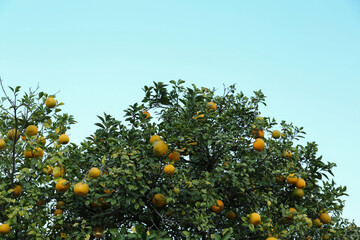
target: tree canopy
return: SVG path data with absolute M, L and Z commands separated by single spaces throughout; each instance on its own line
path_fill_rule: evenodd
M 22 92 L 19 86 L 6 91 L 3 87 L 4 96 L 1 100 L 0 127 L 2 136 L 0 140 L 0 224 L 0 239 L 222 239 L 360 239 L 359 227 L 341 216 L 345 202 L 340 198 L 346 194 L 346 187 L 336 186 L 332 171 L 334 163 L 325 163 L 317 153 L 318 146 L 314 141 L 301 145 L 298 140 L 306 135 L 303 129 L 285 121 L 277 122 L 273 116 L 262 116 L 260 110 L 265 105 L 265 97 L 261 90 L 248 97 L 237 91 L 234 84 L 226 88 L 221 95 L 216 95 L 214 90 L 193 85 L 186 87 L 183 79 L 167 84 L 160 82 L 144 87 L 144 97 L 142 102 L 131 105 L 125 111 L 124 123 L 105 113 L 98 117 L 97 130 L 78 145 L 71 141 L 71 125 L 76 124 L 74 117 L 61 111 L 62 102 L 52 95 L 37 90 Z

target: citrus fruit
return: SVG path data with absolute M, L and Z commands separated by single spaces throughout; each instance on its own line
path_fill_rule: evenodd
M 168 147 L 166 143 L 162 141 L 156 141 L 154 144 L 153 151 L 155 155 L 161 157 L 165 155 L 168 151 Z
M 50 175 L 53 169 L 48 165 L 47 166 L 43 168 L 43 173 L 47 175 Z
M 315 218 L 317 219 L 313 220 L 313 224 L 316 226 L 321 228 L 323 225 L 323 224 L 319 218 Z
M 58 201 L 56 207 L 56 209 L 60 209 L 64 207 L 65 206 L 65 202 L 61 201 Z
M 68 143 L 69 141 L 69 137 L 65 134 L 63 134 L 59 136 L 59 142 L 64 145 Z
M 211 110 L 216 111 L 217 107 L 215 103 L 213 102 L 208 102 L 207 105 L 208 109 Z
M 276 240 L 278 239 L 274 237 L 270 237 L 265 240 Z
M 308 227 L 311 228 L 313 224 L 311 219 L 310 219 L 306 217 L 305 219 L 308 224 Z
M 280 175 L 276 176 L 276 182 L 278 183 L 282 183 L 286 180 L 285 179 L 283 175 Z
M 169 161 L 172 162 L 177 162 L 180 158 L 180 153 L 177 151 L 173 151 L 167 156 L 169 157 Z
M 32 136 L 36 136 L 38 132 L 38 128 L 34 125 L 30 125 L 26 128 L 25 132 L 27 135 Z
M 56 209 L 54 213 L 54 216 L 58 216 L 62 214 L 64 212 L 60 209 Z
M 286 179 L 287 183 L 290 184 L 296 184 L 297 180 L 298 180 L 297 176 L 294 175 L 296 174 L 291 174 L 293 173 L 289 174 L 287 178 Z
M 256 213 L 251 213 L 249 216 L 250 220 L 250 224 L 251 223 L 255 226 L 259 225 L 260 223 L 261 225 L 261 218 L 260 214 Z
M 256 128 L 254 131 L 253 129 L 253 134 L 255 138 L 263 138 L 264 136 L 264 131 L 262 129 L 258 129 L 258 131 Z
M 293 193 L 292 194 L 293 198 L 299 200 L 297 199 L 301 199 L 304 195 L 304 191 L 301 189 L 294 189 Z
M 213 209 L 211 210 L 217 213 L 220 213 L 224 208 L 224 203 L 220 200 L 216 200 L 216 204 L 213 205 L 211 209 Z
M 52 97 L 48 97 L 48 98 L 45 102 L 46 107 L 50 108 L 54 108 L 56 105 L 56 100 Z
M 89 176 L 93 179 L 94 178 L 98 178 L 101 174 L 101 172 L 98 168 L 94 167 L 92 168 L 91 168 L 89 172 Z
M 53 177 L 55 178 L 59 177 L 63 177 L 65 174 L 65 168 L 61 165 L 62 166 L 58 166 L 53 169 Z
M 38 147 L 34 149 L 32 153 L 32 157 L 36 158 L 38 157 L 42 157 L 44 154 L 44 150 L 43 152 L 42 148 Z
M 321 222 L 325 224 L 329 224 L 331 222 L 331 218 L 328 213 L 325 212 L 325 213 L 320 214 L 320 218 Z
M 88 184 L 87 184 L 83 182 L 81 182 L 77 183 L 74 187 L 74 191 L 76 195 L 80 196 L 84 196 L 89 192 L 89 188 Z
M 16 196 L 20 196 L 22 192 L 22 186 L 20 185 L 16 185 L 14 188 L 14 195 Z
M 11 229 L 9 225 L 7 224 L 1 224 L 0 227 L 0 234 L 4 235 L 9 233 Z
M 236 215 L 232 210 L 230 210 L 226 213 L 226 217 L 229 219 L 233 219 L 237 216 Z
M 281 131 L 275 130 L 272 132 L 272 137 L 276 139 L 280 138 L 281 133 L 279 132 Z
M 16 137 L 16 140 L 18 140 L 20 136 L 20 134 L 19 130 L 16 131 L 16 135 L 15 133 L 15 129 L 11 129 L 13 130 L 9 130 L 7 134 L 7 137 L 11 140 L 13 141 Z
M 164 195 L 162 194 L 155 194 L 155 195 L 152 200 L 152 204 L 153 203 L 155 207 L 161 208 L 165 206 L 166 204 L 166 199 Z
M 37 138 L 37 142 L 41 143 L 45 145 L 46 143 L 46 139 L 42 136 L 41 136 Z
M 64 179 L 60 179 L 56 184 L 56 190 L 59 192 L 64 192 L 70 187 L 70 183 L 68 182 L 66 182 L 68 181 Z
M 32 158 L 33 156 L 32 151 L 30 150 L 25 150 L 24 153 L 25 158 Z
M 253 144 L 253 148 L 257 151 L 262 151 L 264 148 L 265 144 L 264 140 L 260 139 L 262 138 L 257 138 Z
M 304 189 L 306 185 L 306 183 L 304 179 L 300 178 L 299 178 L 296 183 L 296 187 L 299 189 Z
M 2 150 L 6 148 L 6 143 L 4 139 L 0 139 L 0 150 Z
M 289 216 L 286 218 L 291 219 L 292 219 L 293 215 L 293 213 L 296 213 L 297 212 L 295 208 L 289 208 L 290 213 L 291 212 Z
M 151 144 L 155 142 L 156 141 L 161 141 L 161 139 L 159 135 L 154 135 L 150 137 L 150 142 Z
M 165 166 L 164 169 L 163 168 L 165 174 L 169 176 L 172 176 L 173 175 L 175 171 L 175 167 L 173 165 L 169 164 Z

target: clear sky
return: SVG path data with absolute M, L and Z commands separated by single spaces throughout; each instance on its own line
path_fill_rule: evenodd
M 72 141 L 78 143 L 95 130 L 96 116 L 106 112 L 121 120 L 128 105 L 143 100 L 142 87 L 156 81 L 166 82 L 172 79 L 183 79 L 198 86 L 215 87 L 221 95 L 223 86 L 236 83 L 238 89 L 250 96 L 254 90 L 262 89 L 267 98 L 268 107 L 262 108 L 264 116 L 275 117 L 278 121 L 285 120 L 305 128 L 307 141 L 316 141 L 319 145 L 319 152 L 325 162 L 335 162 L 338 166 L 334 171 L 336 184 L 347 185 L 350 196 L 345 198 L 346 202 L 344 217 L 355 220 L 360 226 L 360 194 L 358 181 L 360 165 L 358 127 L 360 116 L 360 6 L 359 0 L 275 1 L 264 0 L 242 1 L 188 1 L 102 1 L 80 0 L 74 1 L 20 0 L 16 1 L 0 0 L 0 75 L 6 85 L 20 85 L 24 88 L 34 87 L 39 83 L 42 91 L 50 93 L 58 92 L 57 99 L 65 103 L 64 111 L 75 116 L 78 122 L 69 133 Z

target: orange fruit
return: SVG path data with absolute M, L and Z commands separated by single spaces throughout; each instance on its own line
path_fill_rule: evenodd
M 289 208 L 290 213 L 291 212 L 289 216 L 286 218 L 292 219 L 293 215 L 293 213 L 296 213 L 297 212 L 295 208 Z
M 254 143 L 253 146 L 253 148 L 257 151 L 262 151 L 264 148 L 265 144 L 264 140 L 260 139 L 262 138 L 257 138 Z
M 318 227 L 320 228 L 324 225 L 323 224 L 319 218 L 315 218 L 317 219 L 313 220 L 313 224 Z
M 156 141 L 161 141 L 161 139 L 159 135 L 154 135 L 150 137 L 150 142 L 151 144 L 155 142 Z
M 16 196 L 20 196 L 22 192 L 22 190 L 23 190 L 21 185 L 16 185 L 14 188 L 14 195 Z
M 59 177 L 63 177 L 65 174 L 65 170 L 64 166 L 61 165 L 56 167 L 53 169 L 53 177 L 55 178 Z
M 42 136 L 41 136 L 37 138 L 37 142 L 41 143 L 45 145 L 46 143 L 46 139 Z
M 69 137 L 65 134 L 61 134 L 59 137 L 59 142 L 64 145 L 68 143 L 69 141 Z
M 53 169 L 52 170 L 52 166 L 51 168 L 48 164 L 47 166 L 43 168 L 43 173 L 47 175 L 50 175 Z
M 30 150 L 25 150 L 24 153 L 25 158 L 32 158 L 33 156 L 32 151 Z
M 313 224 L 311 219 L 310 219 L 306 217 L 305 220 L 308 224 L 308 227 L 311 228 Z
M 56 209 L 60 209 L 64 207 L 65 206 L 65 202 L 61 201 L 58 201 L 56 207 Z
M 62 214 L 64 212 L 60 209 L 56 209 L 54 213 L 54 216 L 58 216 Z
M 93 234 L 95 238 L 101 238 L 103 234 L 103 231 L 105 231 L 101 228 L 96 228 L 93 230 Z
M 289 157 L 287 158 L 292 157 L 292 155 L 291 151 L 287 150 L 288 151 L 284 151 L 283 154 L 284 157 Z
M 48 97 L 48 98 L 45 102 L 46 107 L 50 108 L 54 108 L 56 105 L 56 100 L 52 97 Z
M 180 158 L 180 153 L 177 151 L 172 151 L 168 156 L 170 162 L 177 162 Z
M 112 189 L 105 189 L 104 192 L 106 194 L 110 194 L 114 192 L 116 190 Z
M 321 213 L 320 215 L 320 219 L 322 223 L 327 224 L 329 224 L 331 222 L 331 218 L 328 213 L 324 212 L 326 213 Z
M 195 116 L 192 117 L 192 119 L 198 119 L 198 117 L 201 121 L 203 117 L 204 118 L 205 115 L 203 114 L 198 114 L 201 112 L 197 112 Z
M 233 219 L 237 216 L 236 215 L 232 210 L 230 210 L 226 213 L 226 217 L 229 219 Z
M 300 178 L 299 178 L 296 183 L 296 187 L 299 189 L 304 189 L 306 185 L 306 183 L 304 179 Z
M 327 234 L 323 234 L 325 235 L 322 235 L 322 239 L 325 240 L 329 240 L 330 238 L 331 237 Z
M 250 224 L 251 223 L 255 226 L 259 225 L 260 223 L 261 225 L 261 218 L 260 214 L 256 213 L 251 213 L 249 216 L 250 220 Z
M 38 132 L 38 128 L 34 125 L 30 125 L 25 129 L 25 133 L 30 136 L 36 136 Z
M 211 110 L 216 111 L 217 107 L 215 103 L 213 102 L 208 102 L 207 105 L 208 109 Z
M 276 130 L 275 129 L 272 133 L 272 137 L 276 139 L 280 138 L 281 135 L 280 131 Z
M 270 237 L 265 240 L 276 240 L 278 239 L 274 237 Z
M 70 187 L 70 183 L 68 182 L 66 182 L 68 181 L 64 179 L 60 179 L 56 184 L 56 190 L 59 192 L 64 192 Z
M 0 234 L 5 235 L 9 233 L 11 229 L 9 225 L 7 224 L 1 224 L 0 227 Z
M 168 147 L 166 143 L 162 141 L 156 141 L 154 144 L 153 151 L 156 156 L 161 157 L 165 155 L 168 151 Z
M 169 176 L 172 176 L 173 175 L 175 171 L 175 167 L 173 165 L 169 164 L 165 166 L 164 169 L 163 168 L 165 174 Z
M 11 129 L 13 130 L 9 130 L 7 134 L 7 136 L 10 140 L 14 141 L 14 139 L 18 140 L 20 136 L 20 134 L 19 130 L 16 131 L 16 135 L 15 133 L 15 129 Z
M 256 130 L 258 129 L 254 130 L 253 131 L 254 137 L 257 138 L 263 138 L 264 136 L 264 131 L 261 129 Z
M 41 157 L 44 155 L 44 150 L 43 152 L 42 148 L 38 147 L 33 150 L 32 154 L 34 158 Z
M 149 112 L 145 111 L 141 111 L 143 112 L 141 113 L 145 115 L 145 119 L 149 118 L 150 116 Z
M 292 194 L 293 198 L 296 199 L 300 199 L 304 196 L 304 192 L 303 189 L 294 189 L 293 193 Z
M 282 183 L 286 180 L 285 179 L 283 175 L 280 175 L 276 176 L 276 182 L 278 183 Z
M 101 172 L 98 168 L 94 167 L 90 169 L 89 174 L 89 175 L 92 179 L 97 178 L 101 175 Z
M 152 204 L 153 203 L 155 207 L 161 208 L 165 206 L 166 204 L 166 199 L 164 195 L 162 194 L 155 194 L 155 195 L 152 200 Z
M 2 150 L 6 148 L 6 143 L 4 139 L 0 139 L 0 150 Z
M 294 184 L 295 185 L 296 184 L 298 179 L 296 175 L 295 177 L 295 174 L 291 174 L 293 173 L 289 174 L 287 178 L 286 179 L 287 183 L 290 184 Z
M 74 187 L 74 193 L 79 196 L 84 196 L 89 193 L 89 188 L 88 184 L 87 184 L 83 182 L 81 182 L 77 183 Z
M 220 213 L 224 208 L 224 203 L 220 200 L 216 200 L 216 204 L 213 205 L 211 209 L 216 213 Z

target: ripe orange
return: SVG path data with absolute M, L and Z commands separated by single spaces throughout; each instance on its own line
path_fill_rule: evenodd
M 165 166 L 164 169 L 163 168 L 165 174 L 169 176 L 172 176 L 173 175 L 175 171 L 175 167 L 173 165 L 169 164 Z
M 293 213 L 296 213 L 298 211 L 294 208 L 289 208 L 290 213 L 291 212 L 289 216 L 286 218 L 291 219 L 292 219 L 293 215 Z
M 304 179 L 300 178 L 299 178 L 296 183 L 296 187 L 299 189 L 304 189 L 306 185 L 306 183 Z
M 260 214 L 256 213 L 251 213 L 249 216 L 250 220 L 250 224 L 251 223 L 255 226 L 259 225 L 260 223 L 261 225 L 261 218 Z
M 292 194 L 293 198 L 296 199 L 300 199 L 304 196 L 304 192 L 303 189 L 294 189 L 293 193 Z
M 279 132 L 281 131 L 275 130 L 272 132 L 272 137 L 276 139 L 280 138 L 281 133 Z
M 216 213 L 220 213 L 224 208 L 224 203 L 220 200 L 216 200 L 216 204 L 213 205 L 211 209 Z
M 328 213 L 325 212 L 325 213 L 320 214 L 320 218 L 321 222 L 325 224 L 329 224 L 331 222 L 331 218 Z
M 6 148 L 6 143 L 4 139 L 0 139 L 0 150 L 2 150 Z
M 265 240 L 276 240 L 278 239 L 274 237 L 270 237 Z
M 56 209 L 54 213 L 54 216 L 58 216 L 62 214 L 64 212 L 60 209 Z
M 74 187 L 74 191 L 76 195 L 80 196 L 84 196 L 89 193 L 89 188 L 88 184 L 87 184 L 83 182 L 81 182 L 77 183 Z
M 308 227 L 311 228 L 313 224 L 311 219 L 310 219 L 306 217 L 305 220 L 308 224 Z
M 55 167 L 53 170 L 53 177 L 55 178 L 59 177 L 63 177 L 65 174 L 65 169 L 63 165 L 62 165 Z
M 317 219 L 313 220 L 313 224 L 318 227 L 320 228 L 324 225 L 323 224 L 319 218 L 315 218 Z
M 90 169 L 89 174 L 89 175 L 92 179 L 97 178 L 101 175 L 101 172 L 98 168 L 94 167 Z
M 45 145 L 46 143 L 46 139 L 42 136 L 41 136 L 37 138 L 37 142 L 41 143 Z
M 32 158 L 33 156 L 32 151 L 30 150 L 25 150 L 24 153 L 25 158 Z
M 287 178 L 286 179 L 287 183 L 290 184 L 296 184 L 298 179 L 296 175 L 295 177 L 295 174 L 291 174 L 293 173 L 289 174 Z
M 156 141 L 161 141 L 161 139 L 159 135 L 153 135 L 152 137 L 151 135 L 150 142 L 151 144 L 155 142 Z
M 276 176 L 276 182 L 278 183 L 282 183 L 286 180 L 285 179 L 283 175 L 280 175 Z
M 288 157 L 286 158 L 292 157 L 292 155 L 291 151 L 288 150 L 283 152 L 283 157 Z
M 48 164 L 47 166 L 43 168 L 43 173 L 47 175 L 50 175 L 53 169 L 52 170 L 52 166 L 51 168 Z
M 264 148 L 265 144 L 264 140 L 260 139 L 262 138 L 257 138 L 254 143 L 253 146 L 253 148 L 257 151 L 262 151 Z
M 36 136 L 38 132 L 38 128 L 34 125 L 30 125 L 26 128 L 25 132 L 27 135 L 32 136 Z
M 161 208 L 165 206 L 166 204 L 166 199 L 164 195 L 162 194 L 155 194 L 155 195 L 152 200 L 152 204 L 153 203 L 155 207 Z
M 64 192 L 70 187 L 70 183 L 68 182 L 66 182 L 68 181 L 64 179 L 60 179 L 56 184 L 56 190 L 59 192 Z
M 0 234 L 5 235 L 9 233 L 11 229 L 9 225 L 7 224 L 1 224 L 0 227 Z
M 65 206 L 65 202 L 61 201 L 58 201 L 56 207 L 56 209 L 60 209 L 64 207 Z
M 145 111 L 141 111 L 143 112 L 141 113 L 145 115 L 145 119 L 149 118 L 150 116 L 149 112 Z
M 14 195 L 16 196 L 20 196 L 22 192 L 22 190 L 23 190 L 21 185 L 16 185 L 14 188 Z
M 44 155 L 44 150 L 43 152 L 42 148 L 38 147 L 33 150 L 32 154 L 34 158 L 41 157 Z
M 167 156 L 169 157 L 169 161 L 172 162 L 177 162 L 180 158 L 180 153 L 177 151 L 173 151 Z
M 69 137 L 65 134 L 63 134 L 59 136 L 59 142 L 64 145 L 68 143 L 69 141 Z
M 166 143 L 162 141 L 156 141 L 153 148 L 153 151 L 155 155 L 161 157 L 165 155 L 168 151 L 168 147 Z
M 264 136 L 264 131 L 261 129 L 257 129 L 259 130 L 256 129 L 254 130 L 253 131 L 254 137 L 257 138 L 263 138 Z
M 45 102 L 46 107 L 50 108 L 54 108 L 56 105 L 56 100 L 54 98 L 50 97 L 48 97 L 48 98 Z
M 10 140 L 14 141 L 14 139 L 18 140 L 20 136 L 20 133 L 18 129 L 15 134 L 15 129 L 11 129 L 13 130 L 9 130 L 7 134 L 7 136 Z
M 215 103 L 213 102 L 208 102 L 207 105 L 208 109 L 211 110 L 216 111 L 217 107 Z
M 230 210 L 226 213 L 226 217 L 229 219 L 233 219 L 237 216 L 236 215 L 232 210 Z

